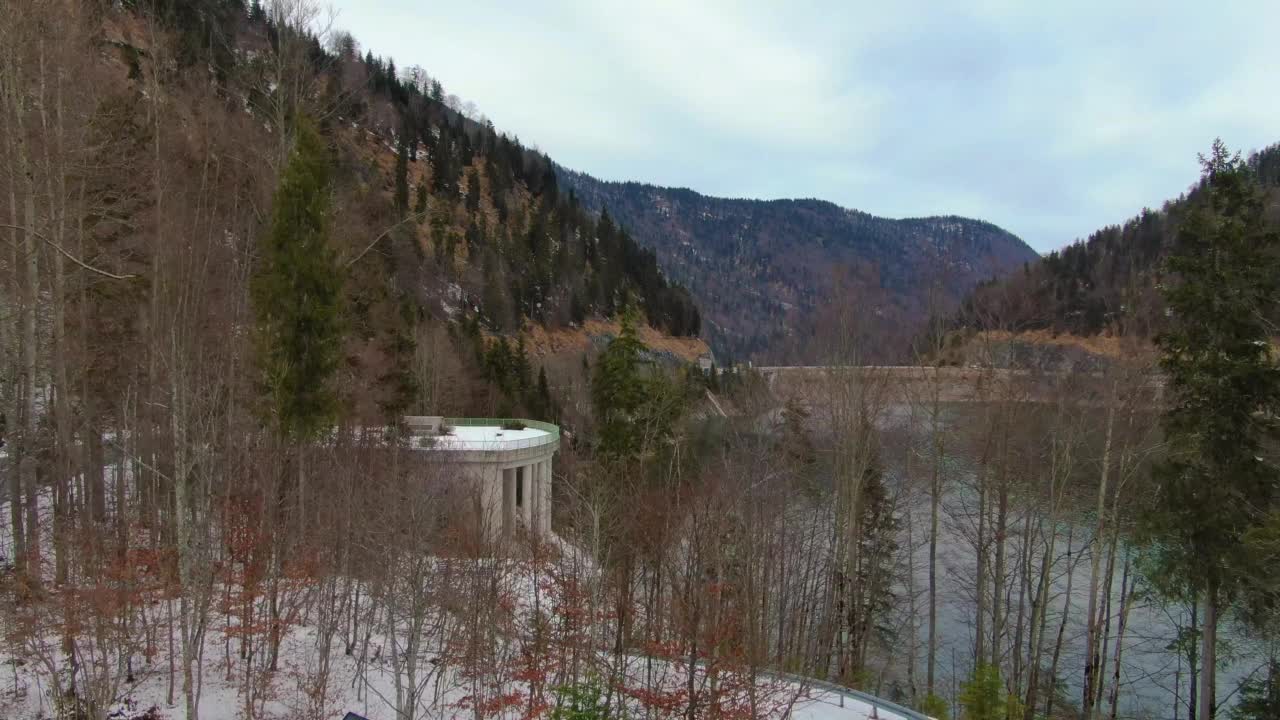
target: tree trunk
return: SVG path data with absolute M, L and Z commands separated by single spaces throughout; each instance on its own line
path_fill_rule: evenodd
M 12 561 L 19 574 L 26 572 L 26 534 L 24 524 L 20 447 L 22 431 L 19 425 L 21 414 L 21 400 L 16 385 L 7 392 L 10 401 L 6 407 L 6 443 L 10 453 L 9 476 L 10 523 L 14 551 Z M 12 223 L 15 229 L 11 230 L 12 262 L 15 269 L 20 265 L 19 221 L 16 195 L 11 188 L 10 200 Z M 21 337 L 21 313 L 12 313 L 15 320 L 13 338 Z
M 1097 499 L 1094 534 L 1090 544 L 1090 583 L 1087 615 L 1085 667 L 1082 695 L 1082 716 L 1091 718 L 1099 669 L 1097 665 L 1097 648 L 1100 634 L 1098 612 L 1100 577 L 1100 564 L 1103 538 L 1105 533 L 1106 501 L 1114 424 L 1116 384 L 1114 382 L 1108 407 L 1102 462 Z
M 976 549 L 975 606 L 975 637 L 974 660 L 975 666 L 985 662 L 985 647 L 986 587 L 986 515 L 987 495 L 985 457 L 982 469 L 979 470 L 978 523 Z
M 1126 554 L 1123 572 L 1121 598 L 1121 605 L 1113 663 L 1113 677 L 1110 698 L 1110 720 L 1117 720 L 1118 702 L 1121 680 L 1121 662 L 1123 654 L 1123 644 L 1134 593 L 1133 584 L 1130 580 L 1130 562 L 1128 548 Z
M 1023 648 L 1024 633 L 1027 619 L 1026 604 L 1031 593 L 1031 569 L 1034 559 L 1034 554 L 1031 529 L 1031 513 L 1027 512 L 1024 519 L 1022 537 L 1022 547 L 1019 557 L 1019 577 L 1017 610 L 1012 647 L 1013 670 L 1011 681 L 1016 693 L 1021 689 L 1024 669 L 1023 662 L 1024 657 Z M 1034 602 L 1031 611 L 1031 619 L 1034 620 L 1035 611 Z M 1032 638 L 1028 637 L 1028 646 Z M 1033 628 L 1029 634 L 1034 635 Z
M 1188 687 L 1189 696 L 1188 711 L 1188 720 L 1197 720 L 1199 712 L 1198 702 L 1199 684 L 1199 653 L 1193 643 L 1188 651 L 1188 666 L 1190 677 Z M 1198 632 L 1199 626 L 1199 604 L 1193 601 L 1190 605 L 1191 621 L 1191 630 L 1193 634 Z
M 1071 602 L 1072 581 L 1074 576 L 1075 564 L 1069 562 L 1067 587 L 1064 596 L 1064 602 L 1061 621 L 1060 622 L 1051 663 L 1049 680 L 1056 683 L 1057 675 L 1066 626 L 1069 618 Z M 1051 692 L 1046 700 L 1045 717 L 1053 717 L 1053 705 L 1056 699 L 1055 694 Z M 1067 556 L 1070 558 L 1072 537 L 1069 532 Z
M 39 257 L 35 227 L 36 218 L 33 187 L 30 182 L 30 169 L 27 168 L 28 186 L 24 200 L 25 252 L 22 319 L 22 414 L 22 446 L 20 472 L 23 480 L 27 538 L 26 542 L 28 579 L 35 584 L 39 584 L 41 575 L 37 480 L 34 449 L 37 430 L 35 397 L 37 389 L 37 305 L 39 278 L 38 261 Z
M 931 476 L 929 550 L 928 575 L 928 643 L 926 677 L 927 694 L 935 695 L 936 669 L 936 660 L 938 643 L 937 622 L 937 556 L 940 508 L 942 489 L 941 467 L 943 454 L 942 435 L 940 431 L 935 389 L 935 409 L 932 420 L 933 426 L 931 430 L 934 438 L 934 453 Z
M 992 574 L 992 640 L 990 665 L 998 668 L 1000 663 L 1004 625 L 1003 608 L 1006 556 L 1009 492 L 1008 481 L 1008 438 L 1002 438 L 1002 453 L 997 498 L 996 523 L 994 529 L 994 539 L 996 543 L 996 554 L 994 570 Z
M 195 544 L 193 522 L 196 512 L 190 485 L 191 480 L 188 464 L 186 437 L 186 397 L 180 381 L 179 349 L 176 340 L 171 345 L 172 353 L 170 415 L 174 457 L 173 462 L 175 501 L 175 516 L 179 578 L 181 588 L 179 618 L 181 638 L 182 686 L 186 716 L 190 720 L 198 720 L 198 706 L 193 679 L 193 664 L 197 653 L 192 641 L 199 635 L 192 626 L 193 594 L 195 589 L 194 566 Z
M 1199 719 L 1204 720 L 1213 720 L 1215 712 L 1216 688 L 1216 639 L 1218 620 L 1217 585 L 1215 580 L 1211 579 L 1203 597 L 1204 612 L 1203 627 L 1201 638 L 1201 663 L 1199 699 Z
M 66 541 L 70 499 L 69 484 L 73 471 L 70 390 L 67 367 L 69 353 L 66 341 L 66 303 L 67 295 L 63 254 L 54 252 L 53 257 L 52 291 L 52 353 L 54 398 L 53 409 L 56 442 L 54 450 L 54 519 L 53 542 L 55 562 L 55 581 L 60 584 L 66 582 L 68 571 Z M 59 246 L 65 246 L 66 192 L 66 173 L 63 167 L 63 115 L 61 83 L 59 78 L 54 105 L 55 128 L 51 133 L 47 111 L 42 103 L 41 110 L 42 126 L 46 135 L 53 134 L 56 155 L 46 143 L 45 164 L 48 170 L 46 182 L 51 208 L 51 233 Z M 42 94 L 44 73 L 42 68 Z

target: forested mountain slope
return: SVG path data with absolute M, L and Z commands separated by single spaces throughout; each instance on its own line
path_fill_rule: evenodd
M 1014 373 L 994 386 L 987 372 L 961 372 L 975 404 L 945 404 L 940 384 L 898 403 L 893 381 L 953 373 L 822 373 L 806 403 L 779 408 L 761 372 L 665 373 L 657 366 L 698 358 L 700 314 L 619 222 L 580 205 L 548 159 L 500 133 L 417 68 L 401 73 L 342 34 L 313 38 L 322 13 L 310 0 L 17 0 L 0 12 L 0 313 L 0 718 L 323 718 L 552 718 L 580 707 L 606 717 L 764 718 L 874 714 L 770 675 L 779 670 L 894 697 L 935 718 L 984 715 L 1065 718 L 1110 717 L 1188 717 L 1185 680 L 1193 674 L 1226 705 L 1271 638 L 1222 625 L 1232 645 L 1217 686 L 1197 669 L 1196 628 L 1213 628 L 1194 590 L 1201 567 L 1223 567 L 1240 599 L 1219 617 L 1275 607 L 1242 571 L 1275 567 L 1271 529 L 1253 521 L 1280 516 L 1255 471 L 1226 478 L 1207 503 L 1192 494 L 1179 511 L 1149 466 L 1168 454 L 1145 370 L 1117 364 L 1112 375 Z M 900 221 L 913 242 L 830 228 L 879 224 L 821 203 L 763 204 L 737 248 L 707 261 L 759 260 L 740 280 L 795 266 L 810 274 L 776 281 L 817 309 L 787 318 L 840 344 L 943 302 L 953 246 L 982 248 L 980 227 L 955 220 Z M 433 438 L 395 431 L 401 413 L 555 418 L 563 432 L 551 475 L 487 482 Z M 1153 510 L 1200 533 L 1207 520 L 1260 539 L 1224 562 L 1200 553 L 1190 575 L 1149 573 L 1146 547 L 1185 544 L 1185 533 L 1138 531 Z M 776 208 L 800 212 L 838 262 L 773 227 Z M 908 286 L 910 265 L 865 261 L 864 245 L 886 253 L 907 247 L 930 281 Z M 1274 397 L 1233 402 L 1235 428 L 1274 417 Z M 523 523 L 536 489 L 551 494 L 550 536 Z M 914 305 L 880 295 L 916 287 Z M 1234 344 L 1263 356 L 1255 331 Z M 1259 467 L 1252 452 L 1231 465 Z M 501 519 L 484 509 L 501 496 Z
M 1148 339 L 1162 328 L 1165 312 L 1158 288 L 1162 264 L 1186 215 L 1204 201 L 1203 179 L 1178 198 L 1166 202 L 1159 210 L 1146 209 L 1122 224 L 1104 227 L 1087 238 L 1052 253 L 1018 273 L 980 285 L 966 302 L 956 324 L 972 328 L 1013 331 L 1040 330 L 1086 336 L 1107 332 Z M 1268 223 L 1280 228 L 1280 143 L 1252 154 L 1247 161 L 1266 194 Z
M 587 207 L 606 213 L 631 230 L 639 243 L 655 251 L 664 270 L 687 286 L 705 313 L 704 335 L 719 353 L 761 361 L 814 363 L 844 351 L 831 348 L 832 338 L 863 337 L 857 354 L 867 362 L 902 360 L 910 339 L 932 312 L 949 313 L 977 283 L 1009 272 L 1038 257 L 1035 252 L 1017 237 L 987 222 L 952 216 L 892 220 L 812 199 L 767 201 L 708 197 L 690 190 L 605 181 L 561 168 L 560 176 Z
M 571 330 L 590 318 L 609 318 L 632 302 L 650 326 L 667 335 L 697 337 L 701 318 L 687 292 L 666 280 L 653 257 L 614 223 L 600 222 L 559 188 L 551 160 L 495 128 L 417 67 L 405 73 L 340 32 L 320 38 L 290 28 L 311 27 L 310 5 L 282 3 L 269 14 L 256 2 L 202 0 L 198 2 L 86 3 L 69 13 L 61 4 L 33 5 L 6 22 L 0 184 L 7 238 L 35 259 L 5 265 L 5 292 L 16 311 L 3 335 L 7 377 L 25 379 L 6 387 L 6 416 L 39 444 L 38 388 L 48 386 L 67 403 L 55 425 L 72 434 L 122 423 L 126 406 L 179 380 L 165 374 L 177 368 L 220 374 L 208 392 L 248 402 L 257 391 L 254 327 L 271 301 L 256 297 L 283 177 L 301 125 L 315 126 L 323 151 L 313 161 L 326 170 L 317 216 L 325 238 L 322 252 L 295 260 L 323 264 L 340 289 L 335 313 L 341 331 L 337 388 L 342 417 L 363 423 L 415 412 L 551 415 L 555 410 L 538 365 L 519 338 L 527 329 Z M 582 357 L 563 367 L 582 376 Z

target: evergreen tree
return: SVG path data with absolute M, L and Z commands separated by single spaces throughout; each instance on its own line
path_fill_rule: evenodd
M 610 711 L 610 705 L 598 682 L 592 679 L 579 684 L 557 687 L 555 691 L 556 702 L 550 713 L 551 720 L 608 720 L 616 715 Z
M 549 420 L 556 420 L 557 413 L 554 410 L 554 404 L 551 396 L 547 377 L 545 367 L 540 367 L 537 384 L 537 403 L 540 415 Z
M 941 719 L 950 717 L 950 709 L 945 699 L 935 694 L 926 694 L 919 702 L 918 710 L 929 717 Z
M 426 183 L 419 183 L 416 188 L 415 196 L 415 200 L 413 212 L 417 215 L 423 215 L 426 211 L 428 207 L 428 195 Z
M 299 123 L 295 146 L 280 178 L 273 200 L 271 227 L 261 243 L 259 267 L 253 280 L 252 297 L 257 320 L 258 362 L 264 377 L 272 422 L 281 437 L 299 439 L 312 437 L 332 425 L 337 403 L 331 381 L 340 359 L 342 338 L 342 272 L 337 256 L 328 239 L 329 165 L 325 144 L 314 126 L 304 117 Z
M 860 517 L 858 523 L 858 550 L 853 581 L 854 595 L 850 609 L 852 626 L 860 629 L 863 635 L 860 642 L 891 646 L 896 632 L 892 620 L 897 598 L 893 585 L 900 524 L 885 484 L 878 451 L 873 451 L 873 455 L 864 472 L 861 486 Z
M 1280 373 L 1271 352 L 1269 322 L 1276 297 L 1278 236 L 1265 230 L 1263 201 L 1248 167 L 1217 141 L 1210 156 L 1202 159 L 1208 202 L 1191 213 L 1180 229 L 1166 267 L 1172 277 L 1163 289 L 1171 315 L 1168 330 L 1157 337 L 1170 405 L 1163 420 L 1170 454 L 1153 472 L 1158 486 L 1154 511 L 1148 514 L 1144 531 L 1152 543 L 1156 585 L 1169 594 L 1189 587 L 1202 604 L 1200 719 L 1212 720 L 1216 679 L 1216 631 L 1221 612 L 1236 602 L 1248 583 L 1250 562 L 1245 535 L 1260 524 L 1273 506 L 1279 474 L 1262 449 L 1275 435 L 1275 414 L 1280 396 Z
M 486 364 L 490 379 L 497 384 L 503 392 L 508 392 L 511 388 L 511 381 L 514 363 L 510 345 L 505 337 L 500 337 L 490 346 L 486 359 Z
M 507 302 L 501 283 L 498 278 L 498 265 L 496 255 L 493 251 L 485 252 L 485 279 L 483 293 L 482 313 L 487 326 L 491 329 L 497 331 L 503 330 L 507 326 L 511 314 Z
M 970 680 L 963 685 L 958 702 L 963 709 L 962 720 L 1006 720 L 1007 716 L 1006 700 L 1007 694 L 999 673 L 999 669 L 991 665 L 981 664 L 976 668 Z
M 414 399 L 419 396 L 418 382 L 411 368 L 417 345 L 412 330 L 417 320 L 413 303 L 403 295 L 398 305 L 398 322 L 393 323 L 383 340 L 382 349 L 390 365 L 379 378 L 381 392 L 378 404 L 387 420 L 395 422 L 411 408 Z
M 789 460 L 789 466 L 795 468 L 798 475 L 805 479 L 811 478 L 818 454 L 808 431 L 809 411 L 796 397 L 792 396 L 787 401 L 781 412 L 781 430 L 780 435 L 782 443 L 781 453 Z
M 449 135 L 449 129 L 447 123 L 441 130 L 440 137 L 433 147 L 432 164 L 432 191 L 436 194 L 447 194 L 455 191 L 455 180 L 456 170 L 452 155 L 452 145 Z
M 633 454 L 638 448 L 638 428 L 636 427 L 639 411 L 646 398 L 646 384 L 641 372 L 642 359 L 641 355 L 645 348 L 636 331 L 637 314 L 633 307 L 623 313 L 620 334 L 612 340 L 598 359 L 592 377 L 591 386 L 592 400 L 598 427 L 599 452 L 606 456 L 624 457 Z
M 466 207 L 469 213 L 474 213 L 479 211 L 481 190 L 478 172 L 473 168 L 468 171 L 467 176 Z
M 532 383 L 531 370 L 531 366 L 524 341 L 523 335 L 518 335 L 517 340 L 516 347 L 513 354 L 513 365 L 514 379 L 518 388 L 523 391 L 529 389 Z
M 444 266 L 446 262 L 451 263 L 453 258 L 448 254 L 448 226 L 450 221 L 451 209 L 450 205 L 447 201 L 442 202 L 437 197 L 429 222 L 434 257 L 437 264 Z
M 1269 663 L 1265 674 L 1243 681 L 1240 687 L 1240 700 L 1230 713 L 1231 720 L 1280 720 L 1280 662 L 1273 658 Z

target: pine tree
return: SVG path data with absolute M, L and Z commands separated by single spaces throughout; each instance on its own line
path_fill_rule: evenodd
M 449 133 L 449 128 L 447 124 L 441 128 L 441 134 L 433 149 L 432 162 L 432 191 L 436 194 L 448 194 L 454 192 L 456 171 L 452 155 L 452 145 Z
M 538 406 L 539 413 L 544 419 L 553 420 L 557 420 L 553 400 L 550 392 L 548 380 L 544 366 L 539 368 L 536 396 L 536 402 Z
M 257 354 L 269 403 L 269 418 L 281 437 L 296 439 L 311 438 L 331 425 L 338 405 L 331 381 L 340 359 L 342 336 L 342 275 L 337 256 L 328 239 L 329 173 L 327 150 L 317 130 L 304 118 L 299 122 L 296 143 L 275 191 L 270 229 L 261 242 L 259 267 L 253 280 L 252 297 L 257 320 Z
M 387 420 L 394 423 L 411 408 L 414 399 L 420 396 L 418 381 L 411 368 L 417 347 L 412 330 L 416 321 L 414 306 L 407 297 L 402 297 L 398 305 L 398 320 L 387 331 L 381 344 L 388 366 L 377 380 L 381 390 L 378 404 Z
M 428 195 L 426 183 L 419 183 L 416 188 L 415 195 L 415 201 L 413 210 L 416 215 L 423 215 L 426 211 L 428 207 Z
M 817 458 L 817 453 L 807 428 L 810 413 L 796 397 L 792 396 L 788 399 L 781 412 L 781 423 L 780 434 L 782 445 L 781 452 L 789 460 L 789 464 L 804 480 L 811 476 Z
M 496 383 L 503 392 L 509 391 L 511 387 L 511 379 L 513 372 L 513 360 L 510 345 L 505 337 L 500 337 L 491 345 L 486 358 L 486 363 L 489 374 L 491 380 Z
M 893 581 L 900 523 L 886 487 L 878 451 L 872 451 L 873 457 L 864 470 L 861 486 L 860 517 L 858 523 L 858 550 L 856 557 L 854 584 L 854 600 L 851 604 L 851 626 L 859 629 L 861 636 L 857 642 L 868 644 L 878 642 L 884 645 L 891 644 L 895 633 L 891 617 L 897 604 L 897 595 L 893 588 Z
M 945 699 L 935 694 L 926 694 L 920 701 L 917 709 L 922 713 L 932 718 L 946 718 L 950 717 L 950 709 Z
M 616 715 L 610 709 L 610 705 L 598 682 L 592 678 L 580 684 L 563 686 L 555 688 L 556 702 L 550 713 L 551 720 L 608 720 Z
M 473 168 L 467 172 L 467 188 L 465 202 L 468 212 L 473 214 L 479 210 L 480 206 L 480 193 L 481 189 L 480 185 L 478 172 Z
M 1274 419 L 1280 394 L 1280 373 L 1271 352 L 1269 322 L 1277 288 L 1277 233 L 1265 231 L 1263 201 L 1248 167 L 1217 141 L 1210 156 L 1202 159 L 1208 203 L 1190 213 L 1180 230 L 1166 269 L 1174 278 L 1162 289 L 1171 314 L 1169 329 L 1157 337 L 1170 405 L 1163 420 L 1170 454 L 1153 472 L 1158 485 L 1155 510 L 1148 515 L 1145 532 L 1152 543 L 1156 585 L 1171 595 L 1190 587 L 1202 606 L 1200 719 L 1211 720 L 1214 714 L 1216 677 L 1216 630 L 1221 612 L 1238 600 L 1250 577 L 1246 533 L 1261 524 L 1274 502 L 1279 474 L 1262 449 L 1275 435 Z
M 448 202 L 440 202 L 437 197 L 429 222 L 430 232 L 434 258 L 437 264 L 443 266 L 447 263 L 452 263 L 453 258 L 448 251 L 448 239 L 451 208 Z
M 638 431 L 636 427 L 638 412 L 646 399 L 646 384 L 641 372 L 641 355 L 645 348 L 636 331 L 637 313 L 633 307 L 623 312 L 620 334 L 611 341 L 597 361 L 591 381 L 592 400 L 598 427 L 599 449 L 602 455 L 620 457 L 632 455 L 638 448 Z
M 1280 720 L 1280 662 L 1273 658 L 1269 661 L 1266 673 L 1246 680 L 1240 684 L 1240 699 L 1230 714 L 1231 720 Z
M 511 314 L 499 279 L 496 254 L 491 251 L 485 254 L 485 264 L 482 312 L 486 325 L 491 329 L 497 331 L 503 330 L 507 326 Z
M 1007 714 L 1006 702 L 1007 694 L 998 667 L 982 664 L 975 668 L 971 679 L 964 684 L 959 699 L 959 703 L 963 709 L 962 720 L 1006 720 Z
M 513 353 L 513 365 L 514 379 L 518 388 L 522 391 L 529 389 L 532 383 L 531 370 L 531 366 L 524 341 L 523 335 L 518 335 L 515 349 Z

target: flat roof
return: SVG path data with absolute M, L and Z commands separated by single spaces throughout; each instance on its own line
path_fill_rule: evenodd
M 517 430 L 513 429 L 504 429 L 501 425 L 464 425 L 450 426 L 450 434 L 429 436 L 432 441 L 430 449 L 461 451 L 474 450 L 492 451 L 516 449 L 543 445 L 558 440 L 558 435 L 547 430 L 531 427 Z

